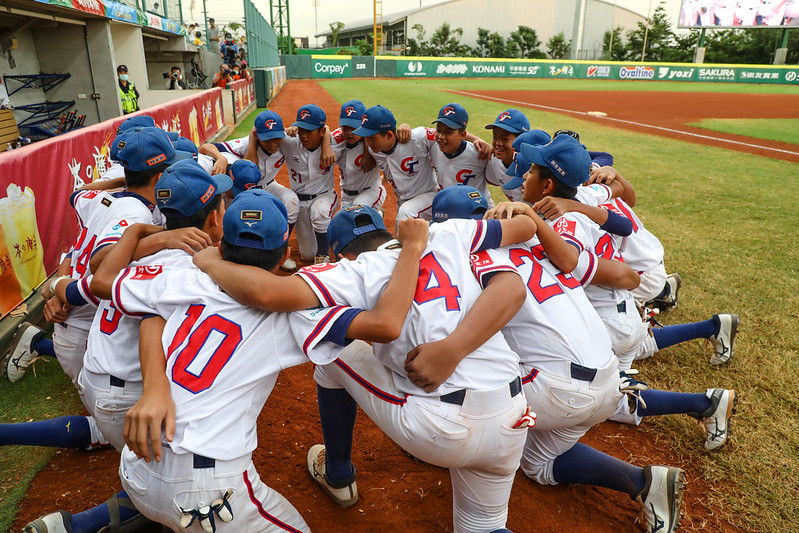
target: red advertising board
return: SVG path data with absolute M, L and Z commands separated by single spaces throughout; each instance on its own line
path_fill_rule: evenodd
M 0 154 L 0 314 L 5 314 L 31 293 L 59 265 L 61 254 L 69 250 L 77 234 L 76 217 L 68 202 L 69 195 L 77 188 L 98 178 L 109 165 L 108 154 L 118 126 L 126 117 L 120 117 Z M 199 145 L 224 127 L 221 89 L 211 89 L 136 113 L 151 115 L 158 126 L 166 130 L 178 132 Z
M 252 78 L 244 80 L 238 80 L 231 83 L 229 87 L 233 92 L 235 113 L 236 117 L 241 116 L 246 109 L 255 102 L 254 86 L 254 82 Z

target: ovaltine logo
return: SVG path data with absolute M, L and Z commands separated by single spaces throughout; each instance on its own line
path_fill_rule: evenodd
M 506 112 L 504 112 L 499 116 L 499 120 L 500 122 L 511 119 L 511 117 L 510 113 Z
M 213 185 L 209 185 L 208 189 L 207 190 L 203 195 L 201 198 L 201 203 L 205 203 L 210 199 L 211 199 L 215 191 L 215 187 Z
M 151 167 L 166 160 L 166 155 L 162 153 L 162 154 L 159 155 L 147 160 L 146 162 L 149 167 Z
M 303 120 L 306 118 L 310 117 L 311 114 L 309 110 L 305 109 L 304 109 L 299 112 L 298 117 L 299 120 Z
M 453 115 L 455 114 L 455 110 L 452 106 L 447 106 L 442 110 L 441 114 L 445 116 Z
M 240 216 L 241 220 L 254 222 L 255 221 L 262 221 L 262 210 L 242 210 Z
M 151 279 L 162 273 L 163 265 L 145 265 L 141 266 L 136 266 L 134 275 L 130 278 L 136 280 L 144 280 Z
M 634 67 L 620 67 L 619 74 L 620 78 L 625 79 L 653 79 L 655 75 L 655 71 L 653 67 L 636 66 Z
M 159 200 L 167 200 L 171 198 L 171 189 L 157 189 L 156 192 L 156 199 Z
M 347 117 L 351 116 L 355 114 L 357 110 L 352 106 L 349 106 L 345 109 L 345 113 Z
M 562 176 L 565 176 L 566 174 L 565 170 L 553 159 L 550 161 L 550 165 Z
M 275 127 L 277 123 L 275 120 L 271 119 L 268 120 L 264 122 L 267 129 L 271 130 Z

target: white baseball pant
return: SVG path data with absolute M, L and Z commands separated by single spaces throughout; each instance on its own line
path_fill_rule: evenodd
M 197 519 L 187 530 L 180 525 L 181 509 L 190 510 L 210 505 L 225 494 L 228 489 L 232 489 L 233 493 L 229 500 L 233 517 L 232 521 L 225 522 L 215 516 L 216 532 L 310 532 L 309 528 L 294 506 L 280 494 L 263 483 L 252 462 L 250 455 L 227 461 L 215 461 L 212 467 L 195 468 L 195 457 L 193 453 L 176 454 L 166 445 L 162 445 L 162 458 L 160 462 L 140 460 L 127 446 L 123 449 L 119 472 L 123 487 L 138 510 L 149 519 L 181 532 L 205 533 Z
M 396 220 L 397 222 L 407 218 L 421 218 L 428 220 L 432 220 L 432 203 L 437 191 L 433 191 L 424 193 L 409 199 L 399 204 Z
M 262 188 L 277 197 L 284 205 L 287 211 L 287 220 L 290 225 L 296 223 L 299 209 L 299 201 L 296 193 L 289 188 L 282 185 L 275 180 L 274 180 Z
M 299 201 L 299 210 L 295 228 L 300 254 L 303 260 L 312 261 L 316 255 L 328 255 L 328 250 L 321 251 L 317 249 L 317 242 L 314 232 L 325 233 L 333 215 L 338 210 L 339 199 L 336 191 L 329 191 L 316 196 L 312 200 Z
M 611 338 L 613 350 L 619 360 L 619 369 L 623 371 L 630 369 L 633 361 L 650 357 L 657 351 L 657 345 L 649 330 L 648 324 L 643 321 L 631 298 L 626 300 L 626 310 L 619 312 L 615 306 L 601 307 L 596 309 L 606 328 Z
M 352 205 L 360 205 L 369 206 L 377 209 L 381 209 L 386 197 L 386 190 L 382 184 L 371 186 L 355 195 L 351 195 L 342 189 L 341 207 L 343 208 Z
M 414 456 L 426 462 L 449 469 L 453 492 L 453 519 L 455 532 L 485 532 L 503 528 L 507 518 L 509 496 L 528 430 L 512 427 L 527 410 L 523 394 L 511 395 L 509 386 L 490 391 L 467 391 L 463 405 L 445 403 L 436 398 L 407 395 L 399 391 L 394 383 L 393 373 L 376 359 L 369 345 L 357 340 L 343 350 L 336 362 L 315 367 L 314 378 L 320 386 L 333 389 L 344 388 L 373 422 L 397 444 Z
M 94 419 L 97 426 L 102 434 L 117 451 L 121 452 L 125 445 L 123 434 L 125 416 L 127 412 L 139 399 L 142 393 L 142 381 L 125 381 L 123 385 L 111 385 L 111 376 L 104 374 L 98 374 L 88 371 L 84 368 L 80 373 L 78 379 L 78 389 L 84 405 Z
M 662 262 L 651 269 L 640 274 L 640 283 L 638 287 L 630 291 L 635 299 L 639 302 L 645 303 L 651 300 L 657 296 L 662 292 L 665 285 L 667 274 L 664 264 Z
M 522 365 L 524 394 L 528 404 L 537 416 L 535 426 L 528 431 L 526 443 L 521 461 L 521 468 L 525 475 L 540 484 L 547 485 L 557 484 L 553 476 L 553 467 L 555 459 L 573 447 L 592 426 L 606 420 L 613 414 L 620 399 L 618 361 L 614 358 L 603 368 L 597 369 L 595 377 L 589 382 L 571 377 L 571 363 L 564 361 L 559 372 L 546 372 L 537 370 L 526 364 Z

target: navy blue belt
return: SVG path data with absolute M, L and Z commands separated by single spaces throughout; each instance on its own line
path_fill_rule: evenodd
M 572 362 L 570 369 L 571 378 L 579 380 L 589 382 L 593 381 L 597 373 L 597 369 L 582 366 L 576 363 Z
M 465 388 L 439 397 L 440 401 L 456 405 L 463 405 L 467 391 Z M 508 384 L 511 397 L 514 397 L 521 392 L 521 377 L 517 377 Z
M 119 387 L 121 388 L 125 386 L 125 381 L 115 376 L 111 375 L 110 376 L 110 386 L 115 387 Z
M 371 188 L 372 187 L 367 187 L 362 190 L 363 191 L 352 190 L 342 189 L 343 192 L 350 196 L 356 196 L 360 194 L 362 192 Z
M 626 301 L 623 301 L 617 304 L 617 312 L 620 313 L 626 313 L 627 310 Z
M 198 469 L 215 468 L 215 459 L 206 457 L 198 454 L 193 454 L 193 469 Z

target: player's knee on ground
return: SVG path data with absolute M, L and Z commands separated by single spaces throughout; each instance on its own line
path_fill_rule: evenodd
M 336 210 L 337 202 L 320 201 L 312 203 L 309 214 L 314 232 L 322 233 L 326 232 L 333 214 Z

